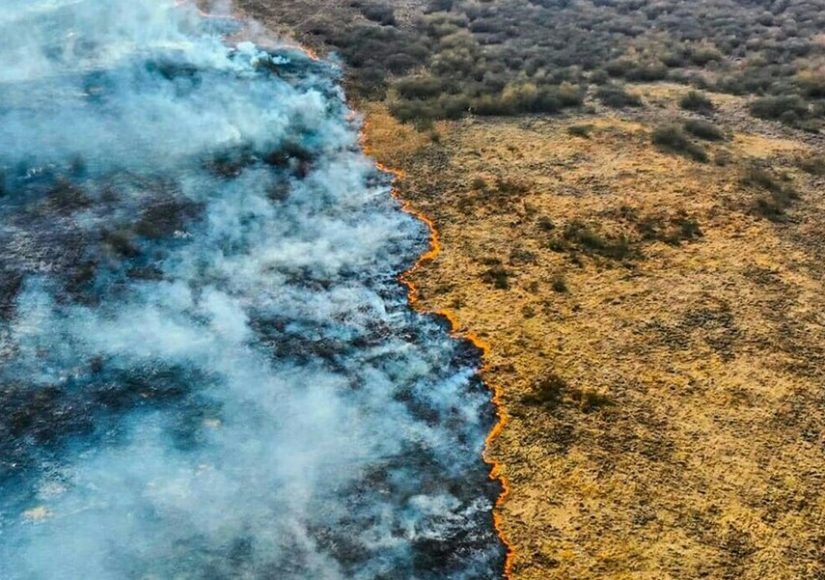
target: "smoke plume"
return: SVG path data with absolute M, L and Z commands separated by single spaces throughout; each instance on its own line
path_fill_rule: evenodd
M 265 51 L 250 43 L 226 41 L 243 25 L 226 18 L 205 18 L 192 9 L 164 0 L 6 0 L 0 15 L 0 337 L 0 579 L 247 578 L 478 578 L 498 576 L 504 554 L 490 523 L 496 489 L 480 456 L 493 417 L 487 393 L 476 377 L 477 352 L 450 337 L 442 321 L 412 312 L 395 277 L 426 247 L 426 231 L 390 197 L 388 181 L 358 149 L 357 124 L 347 110 L 334 67 L 287 48 Z

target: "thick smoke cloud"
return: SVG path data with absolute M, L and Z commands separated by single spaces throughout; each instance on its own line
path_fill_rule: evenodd
M 488 395 L 475 377 L 477 352 L 449 338 L 443 323 L 410 311 L 394 275 L 408 266 L 425 245 L 423 226 L 401 212 L 388 194 L 388 182 L 358 150 L 356 125 L 344 104 L 334 68 L 287 49 L 265 52 L 248 43 L 227 44 L 224 35 L 237 33 L 237 22 L 202 18 L 191 9 L 160 0 L 7 0 L 0 14 L 0 322 L 0 579 L 241 578 L 477 578 L 498 576 L 503 550 L 492 532 L 490 510 L 496 491 L 479 456 L 492 418 Z

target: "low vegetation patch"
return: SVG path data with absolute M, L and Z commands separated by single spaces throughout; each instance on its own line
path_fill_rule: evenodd
M 692 90 L 685 95 L 680 99 L 679 104 L 682 109 L 699 113 L 710 113 L 714 111 L 715 107 L 712 101 L 700 92 Z
M 761 98 L 757 99 L 751 103 L 750 108 L 751 113 L 758 118 L 772 120 L 777 120 L 792 126 L 799 125 L 801 121 L 808 119 L 810 112 L 808 105 L 802 98 L 796 95 L 789 95 L 785 96 L 774 96 Z
M 509 279 L 511 272 L 501 264 L 500 260 L 494 259 L 487 262 L 490 267 L 484 271 L 481 275 L 482 280 L 497 289 L 506 290 L 510 289 L 510 284 Z
M 656 216 L 648 216 L 636 221 L 636 227 L 642 239 L 646 241 L 660 241 L 669 245 L 678 246 L 684 242 L 695 241 L 704 235 L 697 220 L 684 213 L 680 213 L 675 216 L 667 218 Z
M 591 133 L 593 129 L 593 124 L 578 124 L 576 125 L 572 125 L 567 128 L 567 133 L 572 136 L 581 137 L 587 139 L 591 138 Z
M 642 103 L 641 98 L 637 95 L 627 92 L 624 87 L 617 85 L 606 85 L 597 90 L 595 96 L 606 106 L 616 109 L 631 107 L 641 107 Z
M 626 235 L 605 235 L 597 231 L 595 227 L 578 220 L 570 221 L 564 228 L 563 231 L 550 242 L 550 249 L 554 251 L 569 252 L 579 251 L 615 260 L 627 260 L 639 257 L 638 250 Z
M 564 402 L 574 404 L 582 413 L 590 413 L 615 404 L 611 398 L 593 389 L 583 389 L 572 387 L 559 375 L 551 370 L 535 381 L 530 392 L 522 400 L 528 405 L 545 407 L 552 409 Z
M 569 290 L 565 279 L 562 275 L 558 275 L 553 277 L 552 281 L 551 286 L 554 292 L 561 293 L 567 293 Z
M 760 191 L 754 202 L 754 209 L 757 214 L 774 221 L 780 221 L 785 218 L 787 211 L 799 197 L 798 193 L 788 177 L 780 177 L 765 168 L 755 165 L 751 165 L 740 179 L 740 183 L 748 188 Z
M 753 114 L 810 129 L 825 118 L 825 81 L 819 69 L 825 49 L 819 39 L 825 24 L 821 2 L 777 0 L 773 2 L 708 0 L 700 6 L 679 0 L 538 0 L 513 1 L 435 0 L 407 5 L 403 11 L 390 0 L 356 0 L 325 5 L 324 9 L 293 11 L 274 3 L 267 10 L 282 23 L 293 27 L 305 40 L 333 48 L 344 60 L 352 91 L 360 97 L 381 100 L 390 97 L 393 112 L 399 119 L 425 125 L 435 119 L 456 118 L 469 114 L 510 115 L 554 112 L 581 104 L 585 87 L 597 85 L 597 98 L 607 106 L 619 108 L 638 106 L 641 102 L 619 84 L 666 80 L 690 86 L 693 90 L 679 101 L 684 109 L 702 113 L 711 112 L 713 105 L 699 90 L 754 96 Z M 252 8 L 262 3 L 255 0 L 238 0 L 242 8 Z
M 810 155 L 799 160 L 797 164 L 802 170 L 811 175 L 818 176 L 825 176 L 825 155 Z
M 546 216 L 542 216 L 537 220 L 536 224 L 538 229 L 543 232 L 551 232 L 556 229 L 556 226 L 552 219 Z
M 704 148 L 690 140 L 680 127 L 673 125 L 667 125 L 654 128 L 651 139 L 653 144 L 661 151 L 681 155 L 690 159 L 704 163 L 708 161 L 708 156 Z
M 725 139 L 725 134 L 714 123 L 699 119 L 692 119 L 684 122 L 684 127 L 685 131 L 698 138 L 710 141 L 721 141 Z
M 567 382 L 560 376 L 556 373 L 551 371 L 546 373 L 543 377 L 537 379 L 533 385 L 530 393 L 524 397 L 524 402 L 533 405 L 539 405 L 552 407 L 556 405 L 561 401 L 563 394 L 568 388 Z

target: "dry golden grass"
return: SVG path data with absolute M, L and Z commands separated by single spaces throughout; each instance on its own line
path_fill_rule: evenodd
M 514 578 L 807 578 L 825 574 L 825 480 L 824 431 L 825 298 L 821 249 L 817 243 L 823 207 L 814 182 L 789 163 L 811 147 L 793 139 L 737 132 L 730 142 L 709 146 L 711 157 L 723 149 L 726 165 L 702 164 L 657 151 L 650 143 L 651 119 L 633 120 L 614 114 L 574 120 L 472 120 L 441 126 L 439 143 L 421 141 L 413 152 L 406 131 L 378 108 L 369 114 L 367 144 L 382 162 L 406 170 L 400 193 L 433 218 L 441 233 L 442 255 L 414 276 L 425 308 L 453 310 L 462 330 L 475 332 L 492 345 L 485 380 L 502 388 L 511 419 L 492 450 L 512 488 L 502 511 L 505 532 L 516 548 Z M 754 191 L 740 184 L 740 175 L 755 158 L 784 166 L 802 196 L 786 223 L 773 223 L 753 213 Z M 559 247 L 567 223 L 582 221 L 602 240 L 628 239 L 628 257 L 618 260 L 574 243 Z M 535 386 L 552 373 L 561 377 L 559 392 L 538 403 Z M 667 237 L 684 221 L 697 222 L 703 235 L 677 241 Z M 570 136 L 568 127 L 589 124 L 589 138 Z M 651 222 L 661 230 L 647 240 L 640 232 Z M 491 271 L 503 271 L 508 288 L 499 288 Z M 670 115 L 672 105 L 646 117 Z

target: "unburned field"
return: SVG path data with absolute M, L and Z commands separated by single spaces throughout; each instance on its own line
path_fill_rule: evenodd
M 516 547 L 515 578 L 647 577 L 811 577 L 825 570 L 820 525 L 825 507 L 820 496 L 823 455 L 823 260 L 820 155 L 822 142 L 768 123 L 756 126 L 746 119 L 741 99 L 712 94 L 720 138 L 704 139 L 684 128 L 692 117 L 679 106 L 686 89 L 671 85 L 649 85 L 636 89 L 648 109 L 617 114 L 606 108 L 586 117 L 469 120 L 437 124 L 434 137 L 401 127 L 380 107 L 368 111 L 368 145 L 383 161 L 411 171 L 400 184 L 402 194 L 433 217 L 441 233 L 443 255 L 416 277 L 426 308 L 453 310 L 462 330 L 478 333 L 493 345 L 485 380 L 502 387 L 511 419 L 493 449 L 512 488 L 503 508 L 504 528 Z M 676 131 L 703 155 L 698 159 L 656 139 L 663 126 Z

